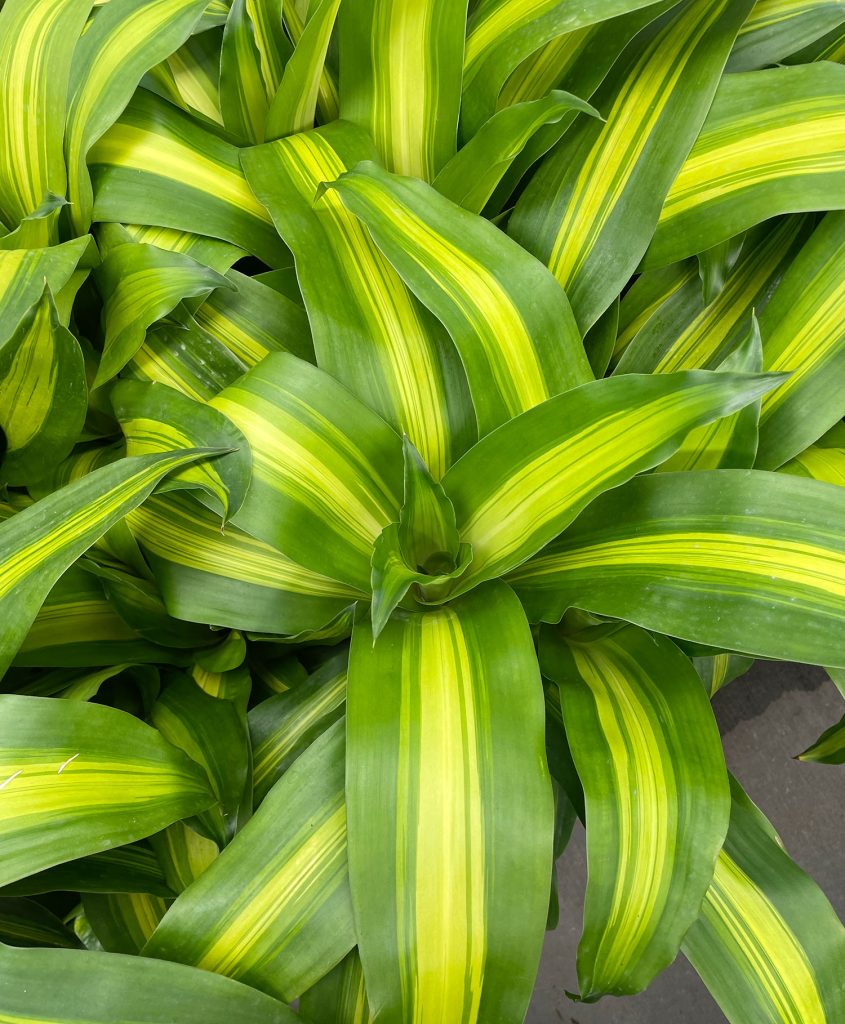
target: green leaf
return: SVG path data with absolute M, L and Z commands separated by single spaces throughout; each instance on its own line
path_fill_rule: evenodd
M 207 4 L 206 0 L 109 0 L 82 36 L 76 49 L 68 89 L 68 106 L 65 150 L 68 168 L 68 192 L 70 220 L 76 233 L 87 231 L 92 221 L 93 194 L 86 164 L 86 157 L 92 145 L 113 123 L 129 101 L 143 75 L 181 45 L 194 29 Z
M 586 799 L 588 877 L 583 932 L 577 956 L 581 999 L 590 1002 L 606 994 L 621 995 L 642 991 L 677 955 L 683 937 L 696 918 L 729 824 L 729 787 L 719 733 L 706 694 L 689 660 L 666 638 L 652 635 L 634 626 L 598 627 L 571 637 L 546 627 L 541 635 L 540 660 L 543 674 L 559 684 L 564 725 Z
M 485 579 L 494 578 L 520 564 L 559 534 L 593 498 L 636 474 L 656 466 L 676 450 L 692 427 L 727 415 L 757 399 L 776 382 L 763 375 L 713 373 L 694 371 L 682 374 L 654 376 L 631 375 L 593 382 L 547 401 L 483 438 L 444 478 L 444 488 L 454 505 L 461 539 L 472 546 L 473 562 L 455 590 L 461 591 Z
M 546 160 L 519 201 L 508 228 L 515 239 L 544 261 L 569 295 L 581 330 L 591 327 L 628 280 L 646 250 L 658 220 L 662 203 L 701 129 L 734 37 L 753 0 L 694 0 L 676 7 L 646 28 L 626 49 L 591 102 L 607 119 L 606 124 L 584 118 Z
M 187 497 L 174 493 L 151 499 L 130 514 L 129 523 L 153 568 L 169 613 L 178 618 L 259 632 L 294 634 L 325 625 L 356 599 L 366 596 L 361 590 L 329 579 L 298 565 L 269 545 L 228 524 L 222 533 L 218 517 Z
M 840 721 L 829 728 L 808 748 L 797 757 L 802 761 L 838 765 L 845 764 L 845 715 Z
M 102 949 L 108 952 L 137 955 L 165 913 L 168 906 L 163 899 L 145 894 L 92 894 L 84 895 L 82 900 L 83 912 Z
M 16 950 L 4 947 L 0 951 L 0 1014 L 12 1018 L 49 1021 L 53 1024 L 108 1024 L 127 1019 L 148 1024 L 229 1024 L 234 1020 L 259 1021 L 263 1024 L 296 1024 L 298 1017 L 279 1002 L 236 982 L 180 965 L 150 962 L 118 954 L 103 953 L 95 957 L 84 951 L 50 950 Z
M 365 591 L 369 588 L 371 546 L 385 525 L 397 520 L 402 474 L 401 442 L 391 429 L 329 375 L 287 353 L 274 353 L 210 402 L 240 428 L 249 441 L 253 457 L 253 478 L 246 500 L 233 520 L 236 526 L 279 549 L 305 567 Z
M 159 492 L 175 488 L 195 487 L 200 489 L 200 500 L 222 515 L 224 522 L 239 509 L 243 502 L 251 480 L 251 457 L 248 442 L 238 429 L 218 411 L 160 384 L 126 380 L 120 382 L 111 390 L 110 399 L 125 436 L 128 456 L 140 455 L 194 446 L 213 447 L 229 451 L 218 459 L 192 466 L 175 473 L 159 488 Z
M 5 694 L 0 696 L 0 758 L 2 762 L 3 786 L 0 884 L 6 884 L 50 866 L 140 839 L 181 818 L 207 808 L 213 797 L 201 772 L 193 762 L 163 740 L 157 732 L 126 713 L 96 704 Z
M 288 266 L 291 257 L 275 233 L 269 215 L 249 189 L 240 169 L 237 147 L 174 106 L 141 88 L 114 124 L 91 148 L 88 159 L 95 195 L 94 219 L 155 225 L 224 239 L 247 250 L 271 266 Z
M 766 219 L 782 213 L 845 207 L 845 113 L 845 68 L 824 61 L 818 64 L 728 75 L 722 81 L 699 137 L 667 196 L 644 266 L 659 266 L 702 251 Z
M 781 0 L 759 0 L 741 29 L 727 65 L 728 72 L 746 71 L 779 63 L 786 57 L 807 46 L 845 23 L 845 5 L 839 0 L 795 0 L 785 3 Z
M 206 401 L 239 378 L 248 367 L 222 340 L 203 329 L 191 315 L 187 313 L 180 324 L 161 322 L 148 331 L 141 347 L 124 370 L 125 375 L 144 381 L 155 381 L 168 386 L 195 400 Z
M 96 249 L 91 238 L 86 236 L 56 246 L 32 249 L 22 249 L 0 250 L 0 350 L 6 344 L 27 312 L 42 296 L 46 285 L 55 296 L 67 285 L 80 262 L 87 260 L 89 254 Z
M 69 453 L 82 430 L 87 410 L 87 391 L 83 354 L 74 336 L 60 324 L 52 295 L 46 285 L 44 294 L 21 321 L 15 333 L 0 350 L 0 428 L 5 436 L 5 451 L 0 458 L 0 481 L 13 485 L 27 484 L 43 477 Z
M 753 663 L 752 659 L 728 653 L 722 653 L 711 656 L 692 658 L 693 664 L 701 679 L 708 693 L 711 697 L 723 687 L 748 671 Z
M 337 69 L 335 65 L 330 66 L 328 60 L 323 65 L 319 78 L 316 103 L 319 119 L 323 124 L 336 120 L 339 116 L 339 98 Z M 307 24 L 317 4 L 310 1 L 297 0 L 292 3 L 286 1 L 283 5 L 283 14 L 284 26 L 291 41 L 295 47 L 302 38 Z
M 743 470 L 718 470 L 686 474 L 663 474 L 639 478 L 599 498 L 555 543 L 509 576 L 532 620 L 557 621 L 568 606 L 614 616 L 678 637 L 723 649 L 787 661 L 839 665 L 844 658 L 842 562 L 845 557 L 845 493 L 838 487 L 789 475 Z
M 105 331 L 104 351 L 93 385 L 97 387 L 109 380 L 126 365 L 142 345 L 147 329 L 154 323 L 173 311 L 184 297 L 205 295 L 216 288 L 235 288 L 226 278 L 183 254 L 159 249 L 147 244 L 127 243 L 111 248 L 93 277 L 104 299 L 103 315 Z
M 208 867 L 218 855 L 217 845 L 182 822 L 177 822 L 151 837 L 150 841 L 168 884 L 174 893 L 180 893 L 196 880 Z
M 254 42 L 259 54 L 260 69 L 267 98 L 272 99 L 278 89 L 281 82 L 285 66 L 293 50 L 292 44 L 285 33 L 283 23 L 283 0 L 246 0 L 246 9 L 253 26 Z
M 214 451 L 190 450 L 125 459 L 95 471 L 57 491 L 0 524 L 0 676 L 7 668 L 49 591 L 65 570 L 100 537 L 129 511 L 139 505 L 164 475 Z
M 437 478 L 472 442 L 477 434 L 460 360 L 440 326 L 412 296 L 356 216 L 346 211 L 336 193 L 328 192 L 315 204 L 317 188 L 359 162 L 376 156 L 373 144 L 362 130 L 343 121 L 242 153 L 242 163 L 250 185 L 272 214 L 276 226 L 295 255 L 298 276 L 312 329 L 317 363 L 341 381 L 399 431 L 408 434 Z
M 399 522 L 387 525 L 375 542 L 372 559 L 372 608 L 373 634 L 377 637 L 390 615 L 415 583 L 414 596 L 422 602 L 435 602 L 450 589 L 450 583 L 464 576 L 472 559 L 471 547 L 461 543 L 453 506 L 441 485 L 434 480 L 418 454 L 406 437 L 403 441 L 405 463 L 404 478 L 404 499 L 399 514 Z
M 522 1020 L 527 1007 L 538 965 L 547 911 L 554 809 L 544 755 L 542 688 L 528 625 L 511 591 L 497 582 L 443 608 L 392 619 L 374 644 L 367 620 L 356 622 L 350 658 L 347 722 L 347 798 L 349 818 L 349 867 L 359 946 L 371 1002 L 381 1020 Z
M 144 86 L 182 109 L 218 126 L 223 126 L 219 85 L 223 29 L 216 31 L 203 31 L 193 35 L 178 49 L 167 57 L 166 61 L 151 69 L 143 81 Z M 228 0 L 221 0 L 224 7 L 221 24 L 224 25 L 229 13 Z
M 208 696 L 188 677 L 180 677 L 169 683 L 152 709 L 151 722 L 169 742 L 183 750 L 206 771 L 210 785 L 217 798 L 217 805 L 199 814 L 200 825 L 219 846 L 225 846 L 249 817 L 251 810 L 251 760 L 245 719 L 231 702 Z
M 592 377 L 566 296 L 543 266 L 487 221 L 458 207 L 419 180 L 393 176 L 367 161 L 328 186 L 339 195 L 344 205 L 367 225 L 376 243 L 415 294 L 445 325 L 462 357 L 482 436 L 520 412 Z
M 807 477 L 845 487 L 845 426 L 840 422 L 814 444 L 810 446 L 781 468 L 781 472 Z
M 381 159 L 389 170 L 431 181 L 455 154 L 467 9 L 467 0 L 421 0 L 410 4 L 402 0 L 348 0 L 341 6 L 339 44 L 343 72 L 340 97 L 342 117 L 364 127 L 375 142 Z
M 319 1024 L 373 1024 L 368 1004 L 361 961 L 356 949 L 313 987 L 300 998 L 300 1012 L 306 1020 Z
M 725 468 L 750 468 L 754 465 L 758 447 L 761 400 L 756 400 L 732 415 L 693 429 L 687 436 L 679 450 L 658 468 L 658 472 L 691 471 Z M 719 366 L 719 372 L 738 373 L 760 373 L 763 369 L 763 351 L 759 325 L 753 313 L 749 336 Z
M 252 708 L 248 717 L 249 730 L 254 759 L 253 774 L 255 803 L 259 804 L 302 752 L 345 713 L 348 651 L 344 649 L 327 660 L 304 681 L 288 691 L 276 694 Z
M 74 564 L 61 577 L 51 589 L 19 646 L 14 658 L 15 666 L 57 667 L 86 667 L 134 663 L 179 662 L 183 656 L 146 640 L 120 616 L 111 602 L 106 598 L 101 582 L 91 573 Z
M 258 49 L 254 25 L 248 9 L 247 0 L 233 0 L 225 26 L 220 57 L 220 103 L 224 126 L 230 134 L 244 144 L 263 142 L 268 109 L 272 94 L 268 95 L 262 71 L 261 55 Z M 281 31 L 281 10 L 278 24 Z
M 37 872 L 2 888 L 2 896 L 27 896 L 60 891 L 109 893 L 114 892 L 145 892 L 151 895 L 169 897 L 174 894 L 166 881 L 155 855 L 144 844 L 133 844 L 89 856 Z
M 7 0 L 0 11 L 0 104 L 3 144 L 0 150 L 0 224 L 10 231 L 38 208 L 48 193 L 64 197 L 67 175 L 62 145 L 72 55 L 92 5 L 92 0 Z
M 196 310 L 195 319 L 201 328 L 220 341 L 248 367 L 252 367 L 271 351 L 289 351 L 301 358 L 313 362 L 314 354 L 308 317 L 301 307 L 257 278 L 247 276 L 231 269 L 225 277 L 237 290 L 216 289 Z
M 43 946 L 73 949 L 80 948 L 81 944 L 72 931 L 66 928 L 62 921 L 46 908 L 34 900 L 15 898 L 1 898 L 0 903 L 0 940 L 10 945 L 20 947 L 36 947 Z
M 266 125 L 265 138 L 272 139 L 303 131 L 313 127 L 324 63 L 339 6 L 341 0 L 316 0 L 301 34 L 287 63 L 278 89 L 270 104 Z
M 760 445 L 756 464 L 762 469 L 775 469 L 800 452 L 841 419 L 843 411 L 841 396 L 845 383 L 845 213 L 832 213 L 827 215 L 791 264 L 761 317 L 760 326 L 763 337 L 763 361 L 765 370 L 790 373 L 788 379 L 763 400 L 760 422 Z
M 714 879 L 703 904 L 700 917 L 688 933 L 682 949 L 732 1024 L 778 1024 L 782 1022 L 831 1024 L 845 1014 L 845 994 L 841 982 L 841 967 L 845 953 L 845 930 L 821 890 L 788 856 L 766 818 L 732 779 L 731 823 L 725 846 L 718 859 Z
M 566 92 L 553 90 L 546 97 L 506 107 L 491 117 L 462 149 L 449 160 L 433 181 L 434 188 L 447 198 L 472 213 L 480 214 L 507 170 L 535 134 L 544 126 L 558 123 L 566 118 L 571 122 L 579 111 L 599 118 L 598 112 L 586 102 Z
M 714 368 L 746 337 L 752 310 L 761 315 L 778 283 L 812 230 L 811 218 L 795 215 L 762 225 L 745 236 L 742 250 L 717 296 L 705 305 L 694 263 L 687 261 L 643 273 L 625 295 L 620 307 L 620 329 L 614 354 L 618 361 L 614 373 L 669 372 L 685 369 Z
M 654 0 L 594 0 L 589 5 L 572 0 L 481 0 L 472 11 L 468 22 L 464 64 L 462 108 L 462 134 L 465 139 L 470 138 L 495 111 L 498 97 L 511 72 L 527 57 L 555 38 L 654 4 Z
M 143 951 L 145 956 L 176 960 L 235 978 L 287 1001 L 296 997 L 331 969 L 354 946 L 355 934 L 347 880 L 343 758 L 344 744 L 342 723 L 337 723 L 305 751 L 265 798 L 254 817 L 213 863 L 174 903 Z

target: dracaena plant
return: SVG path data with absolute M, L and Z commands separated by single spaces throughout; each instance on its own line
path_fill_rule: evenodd
M 511 1024 L 526 1016 L 545 932 L 558 918 L 554 871 L 576 817 L 586 824 L 588 877 L 575 999 L 637 993 L 683 952 L 733 1024 L 841 1024 L 845 1017 L 845 932 L 822 892 L 790 859 L 770 824 L 727 771 L 709 699 L 759 657 L 823 665 L 845 691 L 845 219 L 845 9 L 841 3 L 703 0 L 6 0 L 0 12 L 0 676 L 0 1020 L 167 1024 Z M 833 765 L 845 761 L 843 722 L 801 756 Z

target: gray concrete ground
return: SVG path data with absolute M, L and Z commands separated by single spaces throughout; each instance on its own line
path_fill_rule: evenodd
M 845 921 L 845 767 L 798 763 L 793 758 L 843 715 L 842 697 L 820 669 L 797 665 L 757 662 L 750 673 L 726 687 L 713 701 L 722 734 L 728 766 L 779 832 L 789 853 L 819 884 Z M 556 930 L 547 934 L 537 987 L 526 1024 L 724 1024 L 725 1018 L 682 955 L 641 995 L 620 999 L 608 998 L 589 1006 L 569 1001 L 564 991 L 576 989 L 575 958 L 580 930 L 586 872 L 583 829 L 578 825 L 559 864 L 560 922 Z

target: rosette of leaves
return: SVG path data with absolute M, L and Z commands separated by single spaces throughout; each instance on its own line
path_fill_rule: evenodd
M 824 665 L 842 686 L 845 663 L 845 171 L 845 5 L 734 0 L 9 0 L 0 8 L 0 674 L 0 1018 L 11 1021 L 467 1024 L 525 1019 L 546 927 L 558 919 L 554 869 L 576 817 L 585 822 L 589 873 L 575 999 L 637 993 L 682 952 L 734 1024 L 839 1024 L 845 1017 L 845 932 L 823 894 L 789 857 L 770 824 L 727 771 L 709 699 L 759 657 Z M 842 722 L 800 757 L 842 763 Z

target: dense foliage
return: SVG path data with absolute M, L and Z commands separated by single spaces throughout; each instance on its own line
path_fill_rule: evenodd
M 845 694 L 845 218 L 845 38 L 845 3 L 799 0 L 393 0 L 4 0 L 0 31 L 0 1020 L 82 1024 L 368 1024 L 510 1024 L 526 1017 L 545 931 L 559 918 L 554 869 L 576 819 L 585 822 L 589 873 L 577 970 L 580 1000 L 639 992 L 682 951 L 733 1024 L 841 1024 L 845 1019 L 845 931 L 822 892 L 791 860 L 768 821 L 728 773 L 709 699 L 759 657 L 823 665 Z M 801 757 L 830 764 L 845 762 L 845 718 Z

